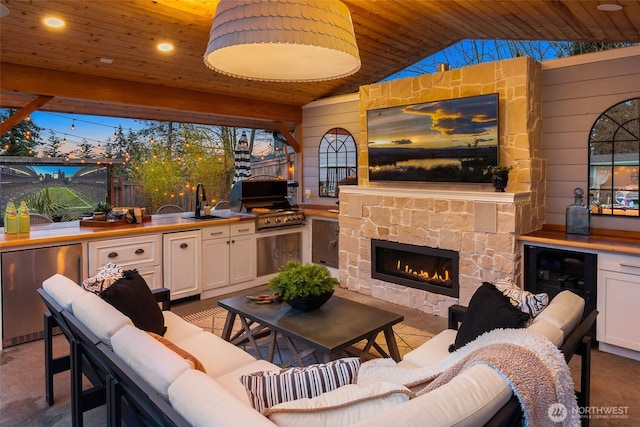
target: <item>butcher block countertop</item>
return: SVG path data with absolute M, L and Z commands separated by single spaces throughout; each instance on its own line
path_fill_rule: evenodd
M 605 251 L 636 255 L 640 255 L 640 233 L 636 232 L 612 230 L 592 230 L 592 234 L 587 236 L 566 233 L 564 227 L 558 226 L 545 226 L 540 230 L 518 236 L 519 241 L 529 244 L 554 245 L 597 251 Z
M 224 225 L 240 221 L 256 221 L 253 215 L 233 213 L 225 214 L 223 219 L 188 219 L 193 213 L 186 213 L 152 215 L 151 220 L 138 224 L 128 224 L 113 226 L 81 226 L 79 221 L 64 222 L 40 225 L 32 225 L 29 233 L 5 234 L 3 228 L 0 237 L 0 250 L 25 246 L 37 246 L 87 240 L 94 240 L 139 234 L 171 232 L 193 229 L 197 229 L 209 226 Z

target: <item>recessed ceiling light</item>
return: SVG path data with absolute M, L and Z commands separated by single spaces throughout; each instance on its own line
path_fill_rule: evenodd
M 623 6 L 618 4 L 606 3 L 597 6 L 597 9 L 603 11 L 611 12 L 612 11 L 617 11 L 622 10 Z
M 0 18 L 9 15 L 10 11 L 9 10 L 4 4 L 0 4 Z
M 111 64 L 113 63 L 113 59 L 105 58 L 100 58 L 99 62 L 102 63 L 107 64 Z
M 54 17 L 47 17 L 43 19 L 44 24 L 52 28 L 59 28 L 64 27 L 65 23 L 62 19 Z
M 158 50 L 165 52 L 168 52 L 173 50 L 174 48 L 172 44 L 170 43 L 159 43 L 157 46 Z

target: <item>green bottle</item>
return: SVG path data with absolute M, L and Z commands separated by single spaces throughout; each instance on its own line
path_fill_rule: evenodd
M 30 233 L 30 218 L 28 208 L 25 201 L 21 201 L 18 216 L 19 214 L 19 233 Z
M 19 226 L 18 221 L 18 214 L 14 204 L 10 202 L 7 207 L 7 210 L 5 214 L 5 233 L 9 234 L 13 234 L 18 233 Z

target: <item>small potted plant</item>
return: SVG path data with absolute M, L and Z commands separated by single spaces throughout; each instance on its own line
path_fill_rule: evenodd
M 483 170 L 483 175 L 492 174 L 492 183 L 494 187 L 496 192 L 504 192 L 507 185 L 508 181 L 509 172 L 513 169 L 512 165 L 509 166 L 498 165 L 494 166 L 489 166 Z
M 109 203 L 105 202 L 99 202 L 94 206 L 93 213 L 93 220 L 100 221 L 106 221 L 107 217 L 107 215 L 112 209 Z
M 318 308 L 323 304 L 328 301 L 334 291 L 334 287 L 340 282 L 333 277 L 326 266 L 317 264 L 303 264 L 297 261 L 290 261 L 280 269 L 278 275 L 269 280 L 268 285 L 270 290 L 277 294 L 281 299 L 293 307 L 305 311 L 309 311 Z

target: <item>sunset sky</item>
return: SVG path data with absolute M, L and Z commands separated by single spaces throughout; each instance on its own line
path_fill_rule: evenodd
M 473 97 L 456 100 L 439 101 L 370 111 L 368 113 L 368 139 L 370 148 L 436 148 L 472 145 L 477 142 L 477 146 L 495 145 L 497 141 L 497 109 L 494 103 L 496 98 L 492 96 L 485 97 Z

